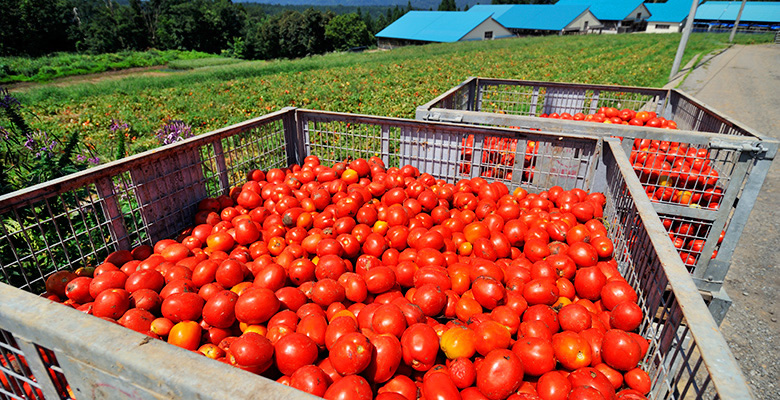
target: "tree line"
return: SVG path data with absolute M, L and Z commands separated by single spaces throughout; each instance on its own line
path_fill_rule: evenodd
M 329 10 L 309 8 L 303 11 L 293 10 L 272 14 L 266 13 L 262 6 L 251 4 L 235 4 L 230 0 L 124 0 L 120 3 L 115 0 L 0 0 L 0 56 L 39 56 L 57 52 L 107 53 L 128 50 L 162 49 L 194 50 L 248 59 L 290 58 L 373 45 L 375 40 L 373 35 L 412 9 L 410 2 L 405 8 L 396 6 L 377 16 L 359 11 L 338 15 Z

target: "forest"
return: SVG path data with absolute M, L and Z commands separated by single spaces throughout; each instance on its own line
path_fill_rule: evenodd
M 292 58 L 371 45 L 375 41 L 373 35 L 412 9 L 409 2 L 406 7 L 371 7 L 365 12 L 358 7 L 333 7 L 338 12 L 326 7 L 289 7 L 244 3 L 234 3 L 228 0 L 125 0 L 121 3 L 114 0 L 0 0 L 0 56 L 19 56 L 36 57 L 58 52 L 72 52 L 94 54 L 146 49 L 196 51 L 246 59 Z

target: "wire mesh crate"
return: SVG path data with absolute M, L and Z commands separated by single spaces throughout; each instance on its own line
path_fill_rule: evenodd
M 175 236 L 190 225 L 199 200 L 223 194 L 244 180 L 248 169 L 281 167 L 302 161 L 306 155 L 315 154 L 325 163 L 352 157 L 380 156 L 388 166 L 413 165 L 439 179 L 456 180 L 464 160 L 462 143 L 470 134 L 476 138 L 471 155 L 482 153 L 482 139 L 493 136 L 537 144 L 535 174 L 524 174 L 518 165 L 510 179 L 497 177 L 511 186 L 540 190 L 556 185 L 604 192 L 607 200 L 604 216 L 621 271 L 638 293 L 645 317 L 639 332 L 650 340 L 650 347 L 643 364 L 653 380 L 652 399 L 713 398 L 750 398 L 749 388 L 696 287 L 674 249 L 618 142 L 613 139 L 581 138 L 553 133 L 467 126 L 295 109 L 284 110 L 1 197 L 0 266 L 0 398 L 245 398 L 262 393 L 264 397 L 305 399 L 310 396 L 272 381 L 223 364 L 39 297 L 46 275 L 55 270 L 70 269 L 100 262 L 108 253 Z M 492 165 L 476 155 L 468 162 L 473 177 Z M 515 146 L 515 157 L 524 159 L 526 146 Z
M 623 146 L 659 214 L 699 221 L 695 234 L 687 235 L 686 246 L 704 241 L 704 248 L 697 252 L 681 254 L 698 287 L 703 290 L 715 292 L 720 290 L 730 265 L 731 258 L 778 148 L 778 141 L 760 135 L 679 90 L 479 78 L 470 78 L 416 110 L 417 120 L 453 122 L 490 126 L 516 127 L 604 137 L 624 137 Z M 637 111 L 651 111 L 676 122 L 678 130 L 541 118 L 542 114 L 561 113 L 597 113 L 600 107 L 628 108 Z M 672 170 L 663 165 L 665 161 L 671 166 L 686 159 L 700 170 Z M 680 154 L 676 143 L 695 150 L 691 153 Z M 654 142 L 661 148 L 647 147 L 643 139 Z

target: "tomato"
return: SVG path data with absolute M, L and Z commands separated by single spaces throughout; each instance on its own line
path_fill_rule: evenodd
M 470 358 L 476 353 L 476 343 L 477 337 L 475 332 L 468 327 L 460 326 L 454 326 L 442 334 L 440 341 L 440 347 L 447 358 L 452 360 L 462 358 Z
M 496 349 L 507 349 L 511 343 L 511 334 L 508 328 L 495 321 L 489 320 L 479 323 L 474 329 L 476 336 L 476 351 L 483 356 Z
M 387 334 L 382 334 L 370 337 L 370 341 L 373 346 L 373 351 L 370 362 L 364 373 L 367 378 L 372 382 L 381 383 L 388 381 L 396 372 L 402 360 L 402 354 L 400 341 L 394 336 Z
M 559 323 L 562 330 L 567 331 L 581 332 L 591 327 L 591 314 L 584 306 L 577 304 L 568 304 L 559 310 L 558 315 Z
M 103 291 L 109 289 L 124 289 L 127 278 L 128 278 L 126 274 L 117 270 L 110 270 L 95 276 L 89 286 L 89 294 L 92 298 L 96 298 Z M 59 297 L 65 297 L 65 290 L 67 285 L 63 285 L 63 296 Z M 75 280 L 75 275 L 73 277 Z
M 303 366 L 312 364 L 318 359 L 318 348 L 314 341 L 306 335 L 299 333 L 290 333 L 279 339 L 274 345 L 274 359 L 277 367 L 284 375 L 290 375 Z
M 129 294 L 125 289 L 108 289 L 101 292 L 95 299 L 92 309 L 92 314 L 95 316 L 116 319 L 120 318 L 129 308 L 130 305 Z
M 280 308 L 280 303 L 274 292 L 269 289 L 252 287 L 243 292 L 236 301 L 235 306 L 235 315 L 237 320 L 250 325 L 259 324 L 265 322 L 273 316 Z
M 202 310 L 203 320 L 210 325 L 214 327 L 225 328 L 229 328 L 235 321 L 235 304 L 239 296 L 235 293 L 229 290 L 224 290 L 212 296 L 205 304 Z
M 93 278 L 84 276 L 85 277 L 78 277 L 68 282 L 65 288 L 64 295 L 69 299 L 79 304 L 85 304 L 94 301 L 94 299 L 90 294 L 89 290 L 90 284 Z
M 622 302 L 627 301 L 636 303 L 638 296 L 632 287 L 624 280 L 609 280 L 603 287 L 601 291 L 601 298 L 602 304 L 606 309 L 611 311 L 616 305 Z
M 167 338 L 168 343 L 190 350 L 196 350 L 199 346 L 202 328 L 196 321 L 184 321 L 176 324 L 171 328 Z
M 422 323 L 418 323 L 410 326 L 405 330 L 401 338 L 402 354 L 404 362 L 415 370 L 420 371 L 427 371 L 434 365 L 439 349 L 439 338 L 435 330 L 429 325 Z
M 632 389 L 637 391 L 646 396 L 650 391 L 652 386 L 651 380 L 648 373 L 638 368 L 628 371 L 624 374 L 624 378 L 627 386 Z
M 372 320 L 372 327 L 375 332 L 380 334 L 387 333 L 393 335 L 397 338 L 400 338 L 407 326 L 406 319 L 400 308 L 394 304 L 386 304 L 381 306 L 374 312 Z
M 464 389 L 474 384 L 476 380 L 476 368 L 469 358 L 459 358 L 448 363 L 448 366 L 450 377 L 457 388 Z
M 571 390 L 572 386 L 571 384 L 564 374 L 558 371 L 551 371 L 542 375 L 537 382 L 536 389 L 539 396 L 544 400 L 566 400 L 568 395 Z
M 132 293 L 140 289 L 150 289 L 158 293 L 165 285 L 165 279 L 160 273 L 155 270 L 144 270 L 136 272 L 129 276 L 125 282 L 125 290 Z
M 598 267 L 586 267 L 578 270 L 575 276 L 574 283 L 575 289 L 579 297 L 594 301 L 598 300 L 600 297 L 602 288 L 606 285 L 606 277 Z
M 595 390 L 605 399 L 615 399 L 615 390 L 608 378 L 595 368 L 585 367 L 577 370 L 568 375 L 567 379 L 569 380 L 573 388 L 579 388 L 583 387 L 587 388 L 591 388 Z
M 555 354 L 551 342 L 544 339 L 533 337 L 525 337 L 517 340 L 512 347 L 512 351 L 519 357 L 522 362 L 525 374 L 536 376 L 541 376 L 554 369 L 556 364 Z
M 615 390 L 619 389 L 623 384 L 623 375 L 619 372 L 614 369 L 603 363 L 599 363 L 594 366 L 594 368 L 602 373 L 610 382 Z
M 408 376 L 397 374 L 383 386 L 379 388 L 377 392 L 379 395 L 391 393 L 400 395 L 407 400 L 416 400 L 418 395 L 418 388 L 412 380 Z
M 601 354 L 604 363 L 620 371 L 628 371 L 636 367 L 642 357 L 642 350 L 639 344 L 627 333 L 621 330 L 615 329 L 610 329 L 604 335 Z
M 58 271 L 48 276 L 45 283 L 46 291 L 50 293 L 56 294 L 59 298 L 66 298 L 66 288 L 69 282 L 70 282 L 78 277 L 75 273 L 68 271 L 62 270 L 64 271 Z
M 308 365 L 298 368 L 290 377 L 290 386 L 299 390 L 321 397 L 325 395 L 330 383 L 330 379 L 320 367 L 313 365 Z
M 557 301 L 560 293 L 555 281 L 551 278 L 541 278 L 532 280 L 525 284 L 523 290 L 523 296 L 527 301 L 529 305 L 539 305 L 537 304 L 552 305 Z
M 595 248 L 591 244 L 583 242 L 570 243 L 570 245 L 567 254 L 579 268 L 590 267 L 596 265 L 599 256 Z
M 483 275 L 476 278 L 472 283 L 471 289 L 475 300 L 486 309 L 491 310 L 502 304 L 505 300 L 506 296 L 506 292 L 504 286 L 499 281 L 492 277 Z
M 506 398 L 520 387 L 524 375 L 523 364 L 519 357 L 511 351 L 506 349 L 496 349 L 487 354 L 477 370 L 477 386 L 482 393 L 490 399 L 496 400 Z
M 205 301 L 197 293 L 187 292 L 171 294 L 163 300 L 161 307 L 161 314 L 175 323 L 183 321 L 197 321 L 201 317 Z
M 360 333 L 355 332 L 348 333 L 340 337 L 332 346 L 329 353 L 329 357 L 333 366 L 338 373 L 342 375 L 347 375 L 358 374 L 367 368 L 372 358 L 373 346 L 366 336 Z
M 324 398 L 328 400 L 371 400 L 373 397 L 373 393 L 369 384 L 366 379 L 358 375 L 349 375 L 333 383 L 327 390 L 324 395 Z
M 426 399 L 437 400 L 460 399 L 460 394 L 458 389 L 452 380 L 446 368 L 440 365 L 433 368 L 424 375 L 422 387 L 422 394 Z
M 591 364 L 592 356 L 591 348 L 588 342 L 576 333 L 571 331 L 566 331 L 553 335 L 552 344 L 556 357 L 562 366 L 570 370 L 575 370 L 579 368 L 585 367 Z
M 610 313 L 610 326 L 614 328 L 626 331 L 633 331 L 643 322 L 643 313 L 640 307 L 636 303 L 629 301 L 623 301 L 615 306 Z
M 133 307 L 144 310 L 154 312 L 158 311 L 162 303 L 162 299 L 159 294 L 149 289 L 139 289 L 130 295 L 130 305 Z
M 426 284 L 421 286 L 414 292 L 413 299 L 414 304 L 420 307 L 424 315 L 431 317 L 439 315 L 443 310 L 447 303 L 447 298 L 444 292 L 437 286 L 433 284 Z
M 267 369 L 273 363 L 274 347 L 267 338 L 259 334 L 252 332 L 242 334 L 229 345 L 230 352 L 236 365 L 251 368 L 253 372 L 261 373 Z

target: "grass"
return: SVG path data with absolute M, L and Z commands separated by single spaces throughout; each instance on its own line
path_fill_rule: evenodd
M 199 60 L 218 58 L 211 54 L 193 51 L 165 50 L 166 51 L 150 50 L 141 52 L 135 51 L 128 51 L 117 53 L 109 53 L 94 55 L 86 54 L 58 53 L 48 56 L 37 58 L 15 57 L 0 57 L 0 83 L 23 82 L 46 82 L 56 78 L 96 73 L 114 70 L 161 65 L 171 62 L 188 62 L 195 63 Z
M 154 134 L 166 119 L 181 119 L 193 126 L 193 133 L 202 133 L 289 106 L 413 118 L 415 109 L 470 76 L 659 87 L 666 83 L 680 36 L 672 34 L 635 34 L 631 35 L 552 36 L 406 47 L 387 52 L 330 54 L 294 60 L 260 61 L 220 65 L 157 76 L 147 76 L 67 86 L 44 86 L 17 92 L 17 96 L 39 116 L 37 128 L 66 133 L 78 128 L 88 143 L 93 145 L 104 159 L 111 159 L 116 141 L 108 129 L 110 119 L 120 119 L 130 124 L 132 130 L 126 134 L 128 155 L 159 146 Z M 726 45 L 728 34 L 692 34 L 682 65 L 696 54 L 707 54 Z M 737 42 L 771 42 L 773 35 L 738 35 Z
M 167 65 L 168 68 L 176 70 L 189 70 L 199 68 L 211 67 L 225 65 L 240 63 L 246 61 L 238 59 L 225 57 L 208 57 L 210 58 L 187 59 L 171 60 Z

